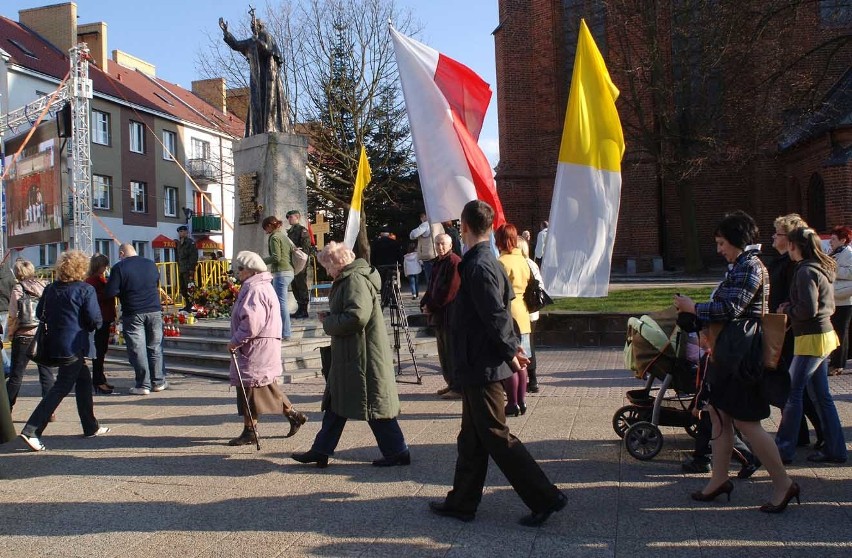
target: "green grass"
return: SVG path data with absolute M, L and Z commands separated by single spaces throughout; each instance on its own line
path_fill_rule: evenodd
M 642 314 L 665 309 L 673 303 L 673 297 L 676 292 L 692 297 L 696 301 L 708 301 L 712 287 L 696 288 L 673 288 L 647 288 L 627 289 L 610 292 L 607 297 L 599 298 L 564 298 L 554 299 L 555 304 L 547 307 L 544 311 L 562 310 L 604 313 L 627 313 Z

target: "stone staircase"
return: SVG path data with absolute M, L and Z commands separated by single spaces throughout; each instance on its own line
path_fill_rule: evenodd
M 230 320 L 204 320 L 192 324 L 180 325 L 181 337 L 163 337 L 163 349 L 166 371 L 170 373 L 178 373 L 222 379 L 228 379 L 231 356 L 226 347 L 230 338 Z M 319 347 L 330 345 L 330 339 L 325 333 L 319 321 L 315 319 L 316 311 L 327 309 L 320 305 L 312 305 L 311 314 L 315 318 L 293 320 L 291 340 L 281 342 L 281 353 L 284 370 L 282 383 L 291 383 L 301 379 L 318 377 L 321 373 L 321 361 Z M 436 341 L 431 330 L 414 317 L 413 313 L 419 311 L 415 305 L 406 308 L 409 318 L 409 329 L 416 358 L 425 358 L 437 355 Z M 128 365 L 126 345 L 111 345 L 106 357 L 107 364 Z M 411 362 L 404 333 L 400 332 L 401 352 L 402 363 Z M 386 310 L 385 319 L 394 360 L 396 365 L 396 352 L 393 348 L 393 333 Z

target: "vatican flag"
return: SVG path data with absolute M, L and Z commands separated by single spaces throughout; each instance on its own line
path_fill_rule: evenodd
M 365 148 L 362 146 L 352 200 L 350 206 L 345 230 L 344 243 L 348 248 L 353 249 L 358 235 L 363 217 L 363 192 L 371 180 L 371 171 L 367 157 Z
M 621 162 L 625 148 L 621 124 L 615 105 L 619 92 L 611 80 L 603 59 L 585 22 L 581 20 L 577 46 L 550 213 L 549 228 L 541 269 L 546 291 L 552 296 L 587 297 L 607 296 L 611 262 L 620 202 L 621 182 Z

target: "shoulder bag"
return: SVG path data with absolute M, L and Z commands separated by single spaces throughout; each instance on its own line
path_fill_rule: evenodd
M 548 305 L 553 304 L 553 301 L 544 289 L 541 283 L 534 275 L 530 268 L 530 277 L 523 296 L 523 299 L 528 311 L 531 313 L 539 311 Z
M 294 275 L 297 275 L 305 269 L 308 259 L 308 255 L 299 247 L 297 247 L 289 237 L 290 236 L 285 235 L 291 247 L 291 263 L 294 269 Z

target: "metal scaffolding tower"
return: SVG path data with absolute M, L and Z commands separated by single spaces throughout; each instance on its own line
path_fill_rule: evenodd
M 91 255 L 93 251 L 91 192 L 90 119 L 89 111 L 92 94 L 92 83 L 88 76 L 89 50 L 85 43 L 81 43 L 70 49 L 70 73 L 69 78 L 52 101 L 50 95 L 43 96 L 24 106 L 0 116 L 0 129 L 9 130 L 14 134 L 22 126 L 32 126 L 45 107 L 53 117 L 67 101 L 71 103 L 72 132 L 70 165 L 72 178 L 70 189 L 72 200 L 72 247 Z M 5 254 L 5 237 L 0 244 L 0 260 Z M 0 208 L 5 215 L 5 206 Z

